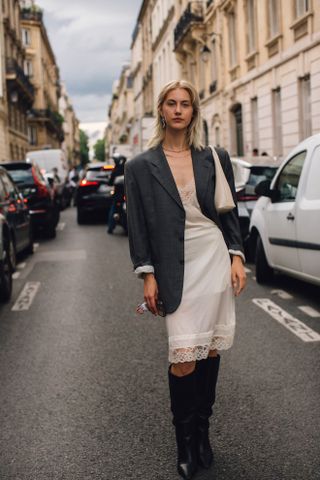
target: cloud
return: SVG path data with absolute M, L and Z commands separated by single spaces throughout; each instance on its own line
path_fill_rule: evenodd
M 107 120 L 107 103 L 110 99 L 113 81 L 118 78 L 123 64 L 130 61 L 130 50 L 131 38 L 142 0 L 89 0 L 68 1 L 64 0 L 38 0 L 39 6 L 44 9 L 44 20 L 60 71 L 61 80 L 65 83 L 79 119 L 83 122 L 94 121 L 98 122 Z

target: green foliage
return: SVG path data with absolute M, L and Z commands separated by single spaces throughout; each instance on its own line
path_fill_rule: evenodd
M 104 162 L 105 160 L 105 139 L 98 139 L 94 146 L 94 150 L 95 158 L 99 161 Z
M 80 159 L 82 167 L 85 167 L 86 164 L 89 163 L 89 138 L 87 134 L 82 130 L 80 128 Z

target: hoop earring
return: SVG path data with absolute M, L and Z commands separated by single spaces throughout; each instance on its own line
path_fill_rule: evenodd
M 166 122 L 164 118 L 165 117 L 161 117 L 161 125 L 164 130 L 166 127 Z

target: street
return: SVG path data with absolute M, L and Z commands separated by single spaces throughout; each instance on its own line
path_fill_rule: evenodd
M 13 295 L 10 303 L 0 306 L 0 480 L 127 480 L 177 480 L 175 439 L 171 418 L 167 380 L 167 345 L 165 324 L 162 318 L 135 314 L 135 308 L 143 299 L 143 283 L 135 278 L 129 257 L 128 240 L 119 229 L 110 237 L 103 222 L 78 226 L 74 207 L 62 212 L 55 240 L 40 239 L 34 255 L 22 259 L 15 275 Z M 282 276 L 277 277 L 272 286 L 262 287 L 254 281 L 254 265 L 248 264 L 248 288 L 237 301 L 237 332 L 234 347 L 222 355 L 217 399 L 211 424 L 211 437 L 215 452 L 215 467 L 208 471 L 199 470 L 195 478 L 201 480 L 320 480 L 319 394 L 320 390 L 320 315 L 319 288 Z

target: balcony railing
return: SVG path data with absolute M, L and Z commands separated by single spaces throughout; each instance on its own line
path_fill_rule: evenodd
M 21 11 L 20 15 L 21 19 L 26 20 L 28 20 L 42 22 L 43 17 L 43 13 L 42 10 L 38 9 L 35 9 L 31 7 L 29 8 L 22 8 Z
M 29 119 L 40 120 L 48 122 L 50 128 L 57 134 L 58 138 L 62 141 L 64 137 L 63 126 L 62 128 L 63 119 L 59 113 L 54 111 L 49 108 L 45 109 L 32 109 L 29 115 Z
M 206 6 L 207 6 L 208 9 L 210 5 L 214 3 L 212 2 L 215 0 L 207 0 Z
M 204 6 L 203 2 L 197 1 L 193 1 L 188 3 L 188 5 L 186 9 L 180 18 L 174 31 L 174 40 L 175 47 L 176 49 L 182 39 L 186 34 L 193 24 L 203 22 L 204 18 Z
M 6 58 L 6 70 L 7 80 L 11 82 L 15 82 L 18 89 L 22 90 L 24 94 L 28 97 L 31 102 L 34 98 L 34 87 L 31 83 L 29 79 L 25 74 L 22 68 L 18 64 L 16 60 L 12 58 Z

